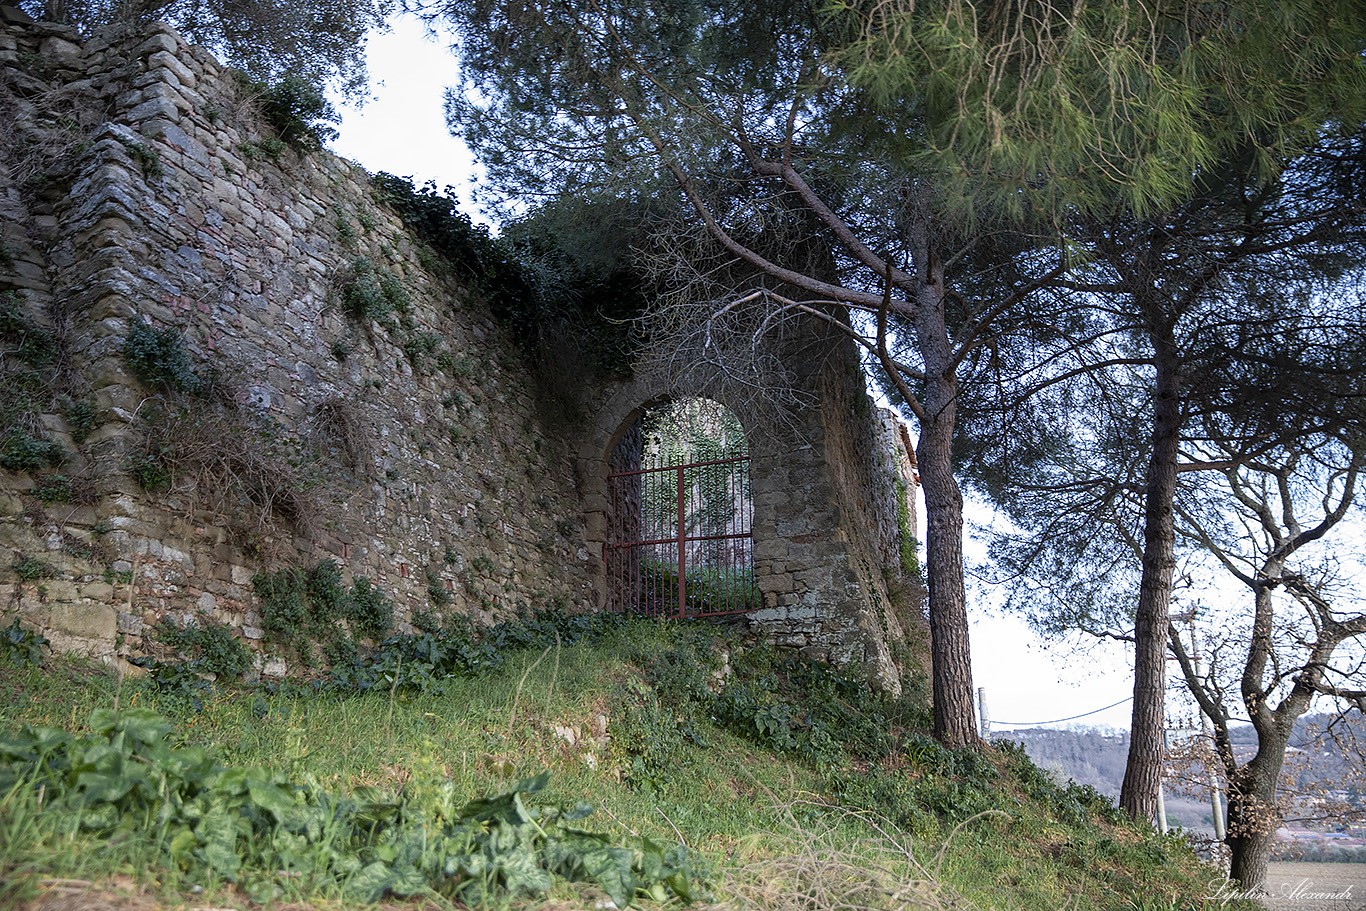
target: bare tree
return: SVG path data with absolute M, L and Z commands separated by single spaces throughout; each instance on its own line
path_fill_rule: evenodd
M 1188 644 L 1173 630 L 1168 642 L 1187 687 L 1213 726 L 1213 747 L 1228 790 L 1228 845 L 1232 853 L 1231 877 L 1249 887 L 1263 882 L 1275 830 L 1285 809 L 1279 789 L 1288 746 L 1298 719 L 1316 705 L 1341 713 L 1366 709 L 1366 601 L 1354 587 L 1366 568 L 1359 556 L 1328 544 L 1360 533 L 1366 505 L 1359 484 L 1366 461 L 1366 441 L 1358 431 L 1342 430 L 1304 438 L 1263 458 L 1227 467 L 1220 474 L 1222 486 L 1198 500 L 1177 501 L 1180 534 L 1247 590 L 1246 609 L 1215 609 L 1206 617 L 1208 666 L 1199 672 Z M 1238 756 L 1229 727 L 1245 711 L 1256 733 L 1256 753 L 1249 758 Z M 1213 461 L 1222 453 L 1206 452 Z

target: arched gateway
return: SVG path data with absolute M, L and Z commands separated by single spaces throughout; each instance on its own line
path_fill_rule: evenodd
M 607 390 L 579 447 L 578 471 L 585 509 L 586 542 L 597 608 L 671 616 L 733 615 L 759 635 L 822 660 L 865 666 L 870 683 L 883 690 L 898 690 L 901 675 L 892 658 L 918 615 L 919 599 L 907 596 L 899 558 L 905 511 L 896 503 L 914 479 L 901 477 L 901 436 L 886 431 L 866 394 L 859 370 L 828 355 L 811 377 L 814 404 L 789 421 L 765 421 L 743 401 L 731 402 L 721 393 L 704 406 L 653 377 L 641 376 Z M 744 450 L 721 454 L 712 446 L 665 445 L 659 433 L 659 418 L 689 408 L 707 409 L 692 415 L 694 421 L 733 421 Z M 672 447 L 674 459 L 654 458 Z

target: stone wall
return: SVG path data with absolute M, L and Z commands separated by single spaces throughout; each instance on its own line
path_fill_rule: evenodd
M 165 25 L 84 39 L 55 25 L 0 22 L 0 125 L 0 266 L 0 290 L 9 326 L 0 337 L 0 453 L 24 440 L 60 446 L 61 464 L 0 469 L 0 619 L 44 631 L 58 648 L 121 663 L 149 647 L 148 629 L 163 618 L 205 618 L 240 629 L 268 673 L 286 672 L 283 651 L 266 639 L 252 580 L 263 572 L 335 559 L 350 576 L 367 576 L 395 600 L 398 626 L 459 615 L 483 624 L 531 608 L 594 610 L 605 606 L 603 480 L 611 451 L 644 407 L 682 392 L 645 381 L 603 381 L 580 391 L 590 419 L 573 427 L 540 403 L 534 373 L 483 299 L 458 281 L 376 196 L 366 172 L 321 150 L 304 154 L 276 142 L 239 81 Z M 874 684 L 897 687 L 893 654 L 908 617 L 888 608 L 898 575 L 894 460 L 878 430 L 851 344 L 816 338 L 802 376 L 819 405 L 773 429 L 742 413 L 754 458 L 755 563 L 765 607 L 747 619 L 754 631 L 822 658 L 866 663 Z M 187 353 L 195 394 L 158 387 L 130 365 L 128 339 L 174 340 Z M 25 334 L 52 339 L 56 357 L 36 366 L 22 357 Z M 392 313 L 382 320 L 359 317 L 359 294 L 380 295 Z
M 0 165 L 0 291 L 12 291 L 22 314 L 61 343 L 61 361 L 42 378 L 59 393 L 36 404 L 32 430 L 69 453 L 63 464 L 37 472 L 3 472 L 0 493 L 0 608 L 47 632 L 57 647 L 107 658 L 137 653 L 146 627 L 165 613 L 204 614 L 262 636 L 250 580 L 260 571 L 332 558 L 393 596 L 403 629 L 416 611 L 455 612 L 486 621 L 527 607 L 586 607 L 590 590 L 571 460 L 566 445 L 542 427 L 531 376 L 505 332 L 478 297 L 455 283 L 373 194 L 366 172 L 325 152 L 280 151 L 235 81 L 203 50 L 187 47 L 171 28 L 82 40 L 55 26 L 9 24 L 0 35 L 4 104 L 15 125 Z M 251 439 L 261 460 L 273 459 L 299 499 L 280 515 L 191 460 L 166 489 L 150 494 L 128 470 L 150 432 L 223 453 Z M 133 323 L 177 332 L 199 376 L 212 378 L 214 402 L 182 405 L 132 376 L 123 349 Z M 389 327 L 347 315 L 339 293 L 367 261 L 375 276 L 397 280 L 412 306 Z M 78 444 L 61 401 L 93 403 L 95 429 Z M 77 484 L 76 502 L 40 499 L 57 474 Z

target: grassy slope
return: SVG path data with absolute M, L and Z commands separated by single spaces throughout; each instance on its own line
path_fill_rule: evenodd
M 544 802 L 591 801 L 600 811 L 586 822 L 599 831 L 638 833 L 667 844 L 683 840 L 711 863 L 717 900 L 738 899 L 750 906 L 822 910 L 870 889 L 854 903 L 869 907 L 955 907 L 960 898 L 979 908 L 1198 908 L 1214 874 L 1197 864 L 1181 843 L 1118 825 L 1084 793 L 1055 788 L 1020 754 L 998 749 L 981 756 L 947 753 L 914 729 L 925 722 L 923 706 L 853 697 L 843 683 L 763 649 L 741 650 L 705 629 L 633 623 L 616 627 L 590 644 L 515 650 L 501 667 L 472 679 L 444 679 L 442 695 L 403 691 L 299 696 L 245 689 L 200 694 L 200 703 L 68 662 L 49 660 L 45 669 L 0 667 L 0 737 L 28 723 L 77 731 L 94 707 L 152 707 L 171 718 L 183 743 L 209 747 L 225 765 L 265 765 L 340 791 L 368 785 L 416 794 L 446 778 L 470 796 L 500 791 L 509 778 L 553 770 Z M 145 872 L 156 852 L 93 848 L 77 840 L 37 839 L 0 806 L 0 880 L 11 881 L 10 899 L 34 895 L 39 878 L 56 876 L 100 880 L 131 874 L 167 903 L 189 885 L 172 870 Z M 730 652 L 734 673 L 720 701 L 699 686 L 719 663 L 718 647 Z M 558 886 L 551 898 L 574 899 L 574 891 Z M 328 896 L 292 896 L 325 906 Z M 233 903 L 231 891 L 214 896 L 217 903 Z M 610 738 L 598 738 L 605 717 Z

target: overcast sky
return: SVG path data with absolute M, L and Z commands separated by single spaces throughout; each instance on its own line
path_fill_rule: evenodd
M 476 169 L 466 149 L 446 131 L 443 110 L 444 89 L 456 81 L 456 64 L 444 43 L 426 40 L 422 26 L 411 20 L 397 20 L 389 33 L 372 37 L 368 48 L 374 98 L 360 108 L 338 104 L 344 120 L 331 150 L 370 169 L 413 177 L 418 184 L 434 179 L 438 187 L 453 186 L 464 210 L 472 216 L 477 214 L 469 203 L 469 189 Z M 1018 617 L 1004 617 L 980 606 L 990 599 L 978 593 L 972 613 L 972 641 L 975 684 L 985 688 L 992 722 L 1045 722 L 1090 712 L 1128 698 L 1132 692 L 1131 662 L 1127 649 L 1112 643 L 1082 654 L 1065 647 L 1044 645 Z M 1128 701 L 1116 707 L 1072 723 L 1128 728 L 1131 710 Z M 981 547 L 968 540 L 969 559 L 981 559 Z M 978 511 L 979 521 L 986 521 L 986 512 Z

